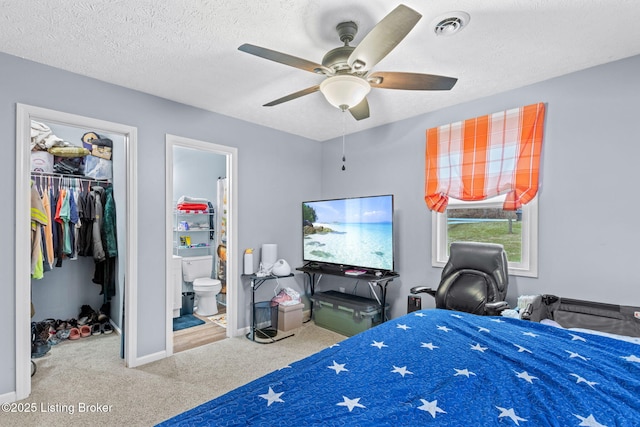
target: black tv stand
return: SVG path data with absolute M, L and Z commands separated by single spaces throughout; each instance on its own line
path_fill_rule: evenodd
M 356 267 L 332 264 L 327 264 L 310 262 L 295 270 L 301 271 L 309 277 L 311 295 L 313 296 L 315 292 L 315 287 L 322 275 L 324 274 L 352 279 L 367 281 L 373 292 L 374 286 L 379 287 L 381 296 L 379 300 L 381 307 L 381 318 L 383 323 L 386 319 L 386 302 L 387 284 L 400 275 L 396 272 L 385 270 L 367 270 Z M 351 270 L 361 270 L 366 272 L 355 275 L 347 274 Z M 313 314 L 313 303 L 310 310 Z

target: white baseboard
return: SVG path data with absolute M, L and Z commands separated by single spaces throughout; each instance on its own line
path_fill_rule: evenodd
M 128 366 L 129 368 L 133 368 L 147 364 L 153 362 L 169 357 L 168 356 L 166 351 L 160 351 L 158 352 L 134 359 L 133 363 Z
M 9 403 L 14 402 L 17 400 L 15 392 L 11 392 L 7 393 L 0 395 L 0 403 Z

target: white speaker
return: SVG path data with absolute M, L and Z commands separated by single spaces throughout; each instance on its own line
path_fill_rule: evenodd
M 291 273 L 291 269 L 288 263 L 283 259 L 280 259 L 275 262 L 271 271 L 273 275 L 278 276 L 287 276 Z

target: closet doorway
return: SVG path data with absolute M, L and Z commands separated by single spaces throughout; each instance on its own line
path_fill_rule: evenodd
M 213 277 L 218 279 L 222 270 L 224 274 L 222 280 L 223 291 L 217 296 L 220 312 L 225 311 L 226 331 L 218 333 L 228 337 L 239 335 L 242 331 L 237 331 L 238 289 L 236 258 L 237 238 L 235 228 L 237 213 L 237 148 L 166 134 L 166 141 L 166 283 L 166 353 L 170 355 L 182 348 L 190 348 L 191 344 L 185 344 L 184 336 L 180 336 L 180 344 L 174 351 L 174 332 L 173 328 L 174 318 L 178 314 L 174 308 L 174 301 L 180 297 L 182 284 L 181 275 L 176 269 L 181 261 L 175 257 L 180 233 L 175 233 L 179 222 L 176 217 L 176 204 L 179 197 L 186 196 L 210 200 L 214 209 L 215 225 L 210 248 L 179 249 L 178 256 L 198 256 L 210 253 L 214 258 Z M 206 343 L 207 339 L 197 335 L 193 339 Z M 226 257 L 221 268 L 221 256 Z M 225 252 L 221 254 L 221 241 Z M 187 331 L 179 331 L 180 335 Z
M 118 248 L 116 290 L 118 297 L 113 304 L 109 314 L 122 336 L 120 354 L 114 354 L 113 358 L 124 357 L 124 366 L 133 367 L 139 364 L 135 353 L 137 337 L 137 318 L 133 309 L 137 303 L 137 275 L 135 257 L 137 250 L 137 236 L 134 232 L 137 219 L 136 176 L 134 166 L 136 162 L 136 128 L 124 125 L 17 103 L 16 121 L 16 298 L 16 400 L 28 397 L 31 392 L 31 338 L 30 334 L 32 290 L 30 270 L 31 250 L 29 241 L 31 200 L 29 196 L 31 188 L 31 132 L 32 122 L 48 124 L 62 131 L 66 129 L 72 133 L 92 131 L 113 138 L 113 154 L 114 176 L 109 185 L 113 185 L 116 203 L 118 226 Z M 80 181 L 83 177 L 67 179 Z

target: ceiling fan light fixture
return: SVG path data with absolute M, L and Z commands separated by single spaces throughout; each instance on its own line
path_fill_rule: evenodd
M 450 36 L 455 34 L 462 30 L 467 25 L 470 20 L 470 16 L 469 13 L 457 11 L 458 12 L 450 12 L 441 16 L 433 21 L 434 31 L 437 36 Z
M 359 104 L 371 90 L 370 84 L 365 80 L 359 77 L 351 75 L 336 75 L 328 78 L 321 82 L 320 86 L 320 90 L 330 104 L 343 111 L 347 110 Z

